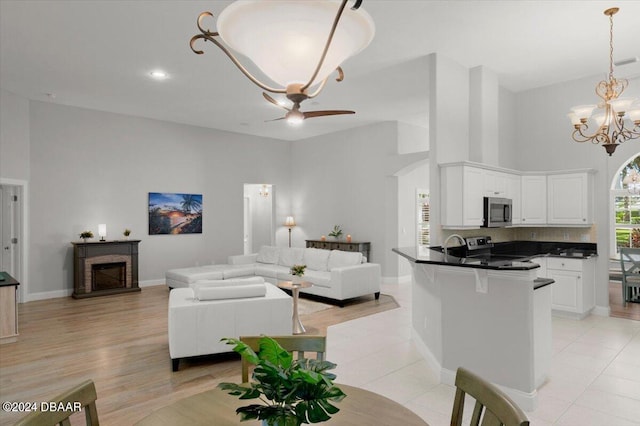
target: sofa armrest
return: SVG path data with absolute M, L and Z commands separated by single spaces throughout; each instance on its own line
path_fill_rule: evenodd
M 232 265 L 249 264 L 256 263 L 258 255 L 258 253 L 252 253 L 254 254 L 242 255 L 238 255 L 228 256 L 228 264 Z
M 345 299 L 360 296 L 369 293 L 376 293 L 380 292 L 381 276 L 381 269 L 379 264 L 371 263 L 335 268 L 331 269 L 331 274 L 332 288 L 340 290 L 340 299 Z

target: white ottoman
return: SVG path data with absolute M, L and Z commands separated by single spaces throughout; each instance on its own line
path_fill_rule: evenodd
M 170 293 L 168 311 L 168 331 L 169 349 L 173 372 L 179 369 L 179 359 L 187 357 L 220 353 L 232 351 L 232 347 L 220 341 L 221 338 L 228 337 L 238 338 L 244 335 L 291 335 L 292 301 L 291 297 L 283 291 L 270 283 L 265 283 L 267 293 L 262 297 L 254 297 L 214 300 L 196 300 L 193 288 L 175 288 Z

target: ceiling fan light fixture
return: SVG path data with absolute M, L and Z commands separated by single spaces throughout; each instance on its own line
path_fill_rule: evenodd
M 286 114 L 286 120 L 289 125 L 296 126 L 302 124 L 303 120 L 305 119 L 304 114 L 299 111 L 295 110 L 292 110 Z
M 234 2 L 222 11 L 217 20 L 218 32 L 222 40 L 233 50 L 247 57 L 270 79 L 282 87 L 295 83 L 305 84 L 313 74 L 324 48 L 340 2 L 335 0 L 285 0 L 279 1 L 243 0 Z M 343 62 L 369 45 L 375 33 L 375 28 L 372 18 L 363 9 L 355 10 L 345 7 L 321 68 L 309 87 L 319 84 L 325 79 Z

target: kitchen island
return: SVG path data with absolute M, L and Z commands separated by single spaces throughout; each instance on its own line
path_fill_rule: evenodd
M 549 371 L 552 353 L 551 316 L 551 279 L 538 279 L 536 269 L 540 266 L 524 258 L 508 257 L 481 258 L 447 255 L 438 248 L 428 249 L 418 254 L 417 248 L 400 248 L 392 250 L 410 261 L 412 268 L 412 331 L 415 343 L 431 367 L 438 372 L 443 383 L 454 384 L 456 368 L 463 366 L 496 384 L 509 394 L 520 407 L 529 412 L 537 407 L 537 389 L 545 380 Z

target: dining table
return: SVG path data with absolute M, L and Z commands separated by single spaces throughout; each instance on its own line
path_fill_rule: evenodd
M 240 422 L 240 416 L 235 412 L 238 407 L 256 402 L 251 400 L 241 400 L 216 387 L 206 391 L 186 397 L 156 410 L 140 420 L 136 425 L 141 426 L 156 426 L 171 425 L 192 426 L 207 425 L 224 426 L 233 425 L 256 426 L 262 423 L 257 420 Z M 412 411 L 395 401 L 376 393 L 358 387 L 341 384 L 336 384 L 347 396 L 341 401 L 335 404 L 340 410 L 327 423 L 332 426 L 378 425 L 383 426 L 428 426 L 428 424 Z

